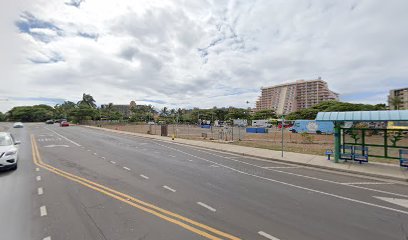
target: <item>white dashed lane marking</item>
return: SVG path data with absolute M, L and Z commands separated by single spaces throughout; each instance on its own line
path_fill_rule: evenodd
M 35 170 L 38 172 L 41 170 L 37 167 Z
M 37 176 L 36 179 L 37 181 L 41 181 L 41 176 Z
M 259 231 L 258 234 L 268 239 L 273 240 L 279 240 L 279 239 L 265 232 L 261 231 Z
M 197 204 L 213 212 L 216 212 L 216 209 L 206 204 L 201 202 L 197 202 Z
M 44 238 L 42 239 L 44 240 L 51 240 L 51 237 L 49 236 Z
M 142 174 L 139 176 L 145 179 L 149 179 L 150 178 Z
M 47 215 L 47 211 L 46 206 L 41 206 L 40 209 L 40 215 L 42 216 L 46 216 Z
M 127 167 L 123 167 L 123 169 L 130 171 L 131 169 Z
M 111 164 L 116 164 L 116 162 L 114 161 L 110 161 Z
M 162 187 L 172 192 L 176 192 L 176 190 L 166 185 L 165 185 Z
M 38 195 L 42 195 L 43 193 L 43 188 L 41 187 L 37 189 L 37 191 Z

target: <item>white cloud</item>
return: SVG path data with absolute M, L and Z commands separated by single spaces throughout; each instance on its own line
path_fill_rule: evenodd
M 250 101 L 253 107 L 259 92 L 259 88 L 291 80 L 315 78 L 320 75 L 328 82 L 330 87 L 344 96 L 344 100 L 356 100 L 359 95 L 368 96 L 360 101 L 376 103 L 385 101 L 388 88 L 406 86 L 408 75 L 408 30 L 402 26 L 408 19 L 405 10 L 408 6 L 408 2 L 401 0 L 388 3 L 379 0 L 311 1 L 266 0 L 250 1 L 237 0 L 211 1 L 158 1 L 134 1 L 130 0 L 116 1 L 88 0 L 82 1 L 79 7 L 70 6 L 61 1 L 37 1 L 19 0 L 14 5 L 2 3 L 0 14 L 5 21 L 0 21 L 1 36 L 8 36 L 0 41 L 0 66 L 4 77 L 0 81 L 8 90 L 0 90 L 0 97 L 29 97 L 62 98 L 76 101 L 84 92 L 92 94 L 99 103 L 127 103 L 131 100 L 159 100 L 166 103 L 155 106 L 164 105 L 186 107 L 238 106 L 247 107 L 246 101 Z M 29 31 L 21 33 L 14 23 L 29 12 L 39 22 L 29 26 Z M 5 111 L 13 104 L 0 104 L 0 111 Z

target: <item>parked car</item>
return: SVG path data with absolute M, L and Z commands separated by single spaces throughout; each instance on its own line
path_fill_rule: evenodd
M 57 119 L 53 122 L 58 123 L 60 123 L 64 121 L 67 121 L 67 119 Z
M 68 127 L 69 125 L 70 124 L 66 121 L 62 121 L 61 123 L 60 121 L 60 127 Z
M 13 128 L 23 128 L 24 127 L 23 123 L 19 122 L 17 122 L 13 124 Z
M 9 133 L 4 132 L 0 132 L 0 169 L 3 170 L 15 170 L 17 169 L 18 157 L 18 148 L 15 146 L 21 143 L 20 142 L 14 140 L 13 136 Z
M 48 120 L 44 123 L 49 124 L 54 124 L 54 120 Z

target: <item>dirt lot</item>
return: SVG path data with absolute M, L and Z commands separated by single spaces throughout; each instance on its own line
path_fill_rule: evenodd
M 211 141 L 215 141 L 245 146 L 277 150 L 281 150 L 281 131 L 278 129 L 271 128 L 267 134 L 246 133 L 245 128 L 231 127 L 227 128 L 215 127 L 207 129 L 194 125 L 168 125 L 168 136 L 173 136 L 181 138 Z M 319 155 L 324 155 L 326 149 L 334 149 L 334 135 L 324 135 L 310 134 L 304 135 L 297 133 L 291 133 L 285 129 L 283 138 L 284 146 L 284 151 L 312 154 Z M 102 124 L 101 126 L 107 128 L 138 133 L 160 135 L 161 133 L 161 126 L 157 125 L 121 124 Z M 366 134 L 365 139 L 365 143 L 376 144 L 383 144 L 384 140 L 383 136 Z M 390 163 L 397 164 L 399 160 L 369 157 L 371 161 Z M 382 147 L 369 147 L 370 153 L 379 155 L 385 153 Z M 408 146 L 408 137 L 406 134 L 398 143 L 399 146 Z M 398 149 L 390 149 L 388 153 L 392 156 L 398 156 Z M 355 139 L 347 135 L 345 139 L 348 142 L 355 142 Z M 356 141 L 361 142 L 361 138 Z M 391 136 L 388 143 L 390 143 Z

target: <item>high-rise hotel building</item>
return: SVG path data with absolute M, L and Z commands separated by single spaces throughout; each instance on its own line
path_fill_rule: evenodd
M 339 100 L 339 94 L 332 91 L 328 88 L 328 84 L 319 77 L 317 80 L 299 80 L 294 82 L 261 88 L 261 95 L 256 103 L 256 111 L 268 109 L 273 109 L 278 115 L 287 114 L 302 109 L 311 107 L 323 101 L 332 100 Z

